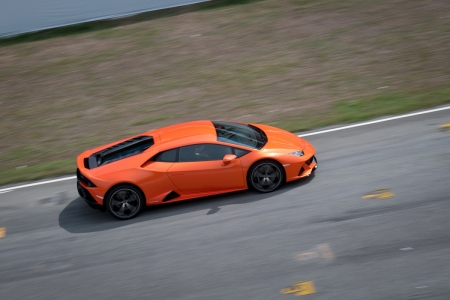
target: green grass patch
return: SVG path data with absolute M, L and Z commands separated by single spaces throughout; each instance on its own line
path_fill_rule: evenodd
M 207 2 L 207 3 L 202 6 L 200 10 L 206 10 L 217 9 L 229 6 L 238 5 L 243 5 L 262 1 L 264 0 L 218 0 L 214 1 L 210 1 L 210 3 Z
M 338 101 L 334 106 L 334 114 L 333 123 L 345 123 L 361 121 L 381 116 L 402 113 L 422 108 L 432 107 L 441 104 L 450 102 L 450 89 L 442 89 L 437 91 L 420 94 L 408 93 L 391 93 L 369 98 L 365 98 L 357 100 L 348 100 Z
M 13 169 L 2 171 L 0 171 L 0 185 L 10 184 L 16 182 L 21 182 L 34 180 L 67 174 L 75 174 L 76 170 L 76 158 L 70 159 L 60 160 L 49 162 L 39 164 L 31 166 L 24 166 Z
M 447 88 L 425 93 L 401 92 L 387 93 L 378 96 L 358 99 L 347 99 L 338 101 L 333 104 L 331 110 L 325 114 L 319 111 L 315 112 L 311 112 L 307 115 L 301 116 L 297 119 L 291 119 L 273 122 L 269 124 L 294 132 L 309 130 L 321 127 L 349 123 L 360 122 L 379 117 L 409 112 L 415 110 L 428 108 L 448 103 L 450 103 L 450 89 Z
M 132 123 L 132 126 L 135 126 L 144 125 L 160 121 L 166 120 L 168 118 L 163 116 L 161 117 L 157 117 L 153 118 L 145 119 Z

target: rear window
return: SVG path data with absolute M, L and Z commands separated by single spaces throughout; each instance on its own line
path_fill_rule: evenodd
M 260 149 L 267 143 L 267 138 L 264 132 L 260 129 L 254 126 L 250 125 L 245 125 L 227 122 L 213 122 L 216 132 L 218 141 L 241 145 L 256 149 Z

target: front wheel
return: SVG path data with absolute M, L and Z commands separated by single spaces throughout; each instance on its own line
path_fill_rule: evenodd
M 144 196 L 140 190 L 135 187 L 131 185 L 120 185 L 110 190 L 105 198 L 105 204 L 106 208 L 111 215 L 118 219 L 125 220 L 131 219 L 140 213 L 144 207 L 145 203 Z
M 268 160 L 264 160 L 256 163 L 250 168 L 248 175 L 248 183 L 250 187 L 260 192 L 266 193 L 267 192 L 271 192 L 278 188 L 284 181 L 284 172 L 281 168 L 280 164 L 274 161 Z

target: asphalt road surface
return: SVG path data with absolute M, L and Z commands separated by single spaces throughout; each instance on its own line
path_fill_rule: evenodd
M 450 110 L 307 137 L 316 148 L 319 166 L 316 176 L 285 185 L 275 193 L 263 194 L 247 191 L 150 208 L 131 221 L 118 221 L 105 213 L 89 208 L 77 194 L 74 180 L 60 182 L 15 190 L 0 195 L 0 248 L 0 299 L 283 299 L 450 299 L 450 132 L 437 130 L 441 124 L 450 123 Z

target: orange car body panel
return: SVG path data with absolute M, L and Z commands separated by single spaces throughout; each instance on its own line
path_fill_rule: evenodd
M 217 141 L 216 131 L 211 121 L 195 121 L 170 126 L 154 130 L 118 141 L 83 152 L 77 159 L 77 166 L 82 175 L 94 183 L 96 187 L 89 187 L 83 182 L 79 183 L 88 191 L 98 204 L 103 204 L 103 199 L 110 188 L 119 184 L 132 184 L 138 186 L 144 193 L 147 205 L 164 204 L 163 199 L 171 192 L 176 192 L 180 196 L 167 202 L 174 202 L 206 196 L 247 189 L 247 173 L 256 160 L 271 159 L 278 161 L 284 168 L 287 182 L 309 176 L 317 163 L 309 161 L 315 154 L 315 148 L 306 141 L 291 133 L 274 127 L 258 124 L 251 124 L 264 131 L 267 136 L 267 142 L 262 149 L 258 150 L 240 145 L 225 143 Z M 249 153 L 239 158 L 235 158 L 230 161 L 215 160 L 198 162 L 170 162 L 148 161 L 162 151 L 195 144 L 213 144 L 224 145 L 249 151 Z M 139 154 L 91 169 L 85 168 L 84 159 L 92 154 L 134 137 L 144 135 L 153 136 L 154 145 Z M 288 153 L 302 149 L 305 155 L 298 157 Z M 304 171 L 299 175 L 299 169 Z

